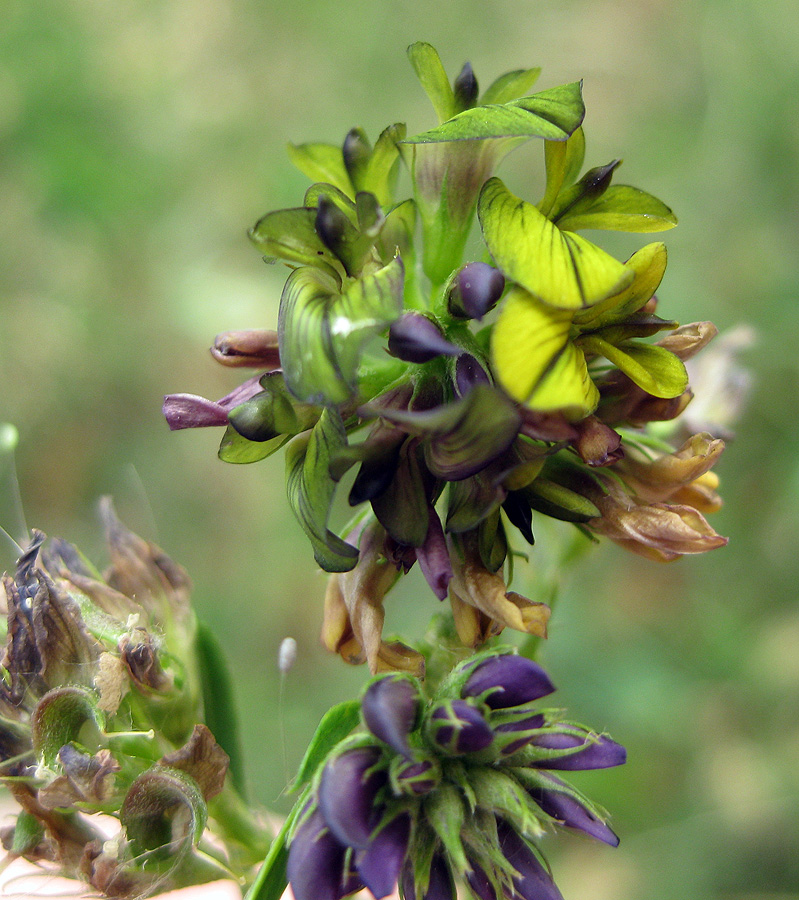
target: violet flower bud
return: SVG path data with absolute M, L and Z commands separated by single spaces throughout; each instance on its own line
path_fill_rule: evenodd
M 519 877 L 513 879 L 514 889 L 520 900 L 563 900 L 562 896 L 551 877 L 535 853 L 518 833 L 505 820 L 497 820 L 497 829 L 501 848 L 504 855 L 519 873 Z
M 365 724 L 374 735 L 406 759 L 410 760 L 412 756 L 407 737 L 415 729 L 421 706 L 419 692 L 413 683 L 406 677 L 399 675 L 387 675 L 369 685 L 361 701 L 361 710 Z
M 316 810 L 298 829 L 291 841 L 287 864 L 287 874 L 296 900 L 339 900 L 362 887 L 358 879 L 349 872 L 346 865 L 346 848 L 337 841 L 330 832 L 320 812 Z
M 455 387 L 458 394 L 463 396 L 470 392 L 476 385 L 481 384 L 490 385 L 490 380 L 486 371 L 476 358 L 471 353 L 461 353 L 457 358 L 455 366 Z
M 501 756 L 511 755 L 533 740 L 536 731 L 544 726 L 545 718 L 543 714 L 536 714 L 520 720 L 493 726 L 497 743 L 501 748 Z
M 545 671 L 535 662 L 519 655 L 508 653 L 492 657 L 481 663 L 475 668 L 461 690 L 461 697 L 478 697 L 492 709 L 503 709 L 531 702 L 552 693 L 555 689 Z
M 478 752 L 487 748 L 493 742 L 493 731 L 479 711 L 465 700 L 446 700 L 435 706 L 428 721 L 428 731 L 433 741 L 442 749 L 452 755 L 458 755 Z
M 438 325 L 422 313 L 408 312 L 395 321 L 389 329 L 388 348 L 390 354 L 404 361 L 416 363 L 425 363 L 441 355 L 456 356 L 461 352 L 458 347 L 446 340 Z
M 471 262 L 462 267 L 455 276 L 450 286 L 447 298 L 448 310 L 454 316 L 480 320 L 495 306 L 504 291 L 505 279 L 499 270 L 483 262 Z
M 547 780 L 552 783 L 552 789 L 543 786 L 528 788 L 529 794 L 547 815 L 558 821 L 564 826 L 582 831 L 591 837 L 615 847 L 619 845 L 619 838 L 606 824 L 571 793 L 568 785 L 553 776 L 548 776 Z
M 430 506 L 428 510 L 429 522 L 426 536 L 423 544 L 416 549 L 416 556 L 421 570 L 429 586 L 438 599 L 443 601 L 447 597 L 449 584 L 453 576 L 453 569 L 446 540 L 441 522 L 434 508 Z
M 359 849 L 367 848 L 373 832 L 380 819 L 382 808 L 376 805 L 376 796 L 388 779 L 384 771 L 370 772 L 381 757 L 380 751 L 375 747 L 364 747 L 347 751 L 329 760 L 323 771 L 318 793 L 319 810 L 334 837 L 341 843 Z
M 501 895 L 498 894 L 484 870 L 474 862 L 470 860 L 471 867 L 471 871 L 466 874 L 466 881 L 469 887 L 479 900 L 501 900 Z
M 456 900 L 457 895 L 454 886 L 452 877 L 444 857 L 441 853 L 435 853 L 431 863 L 428 887 L 424 894 L 420 896 L 418 900 Z M 403 897 L 407 900 L 417 900 L 417 895 L 414 882 L 413 866 L 407 862 L 403 869 L 401 883 Z
M 398 792 L 413 797 L 422 796 L 429 793 L 437 787 L 441 780 L 441 767 L 436 758 L 410 762 L 396 757 L 392 764 L 391 775 L 392 785 Z
M 564 770 L 582 770 L 606 768 L 621 765 L 626 762 L 626 748 L 603 735 L 592 735 L 587 731 L 582 734 L 573 734 L 562 732 L 540 735 L 532 738 L 530 745 L 552 751 L 565 751 L 561 753 L 553 752 L 529 764 L 537 768 Z
M 356 855 L 355 864 L 361 879 L 374 896 L 375 900 L 379 900 L 393 892 L 408 851 L 411 821 L 408 813 L 401 813 L 374 836 L 367 848 Z

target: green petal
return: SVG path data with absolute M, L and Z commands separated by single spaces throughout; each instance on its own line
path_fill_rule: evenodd
M 587 351 L 604 357 L 626 374 L 634 383 L 653 396 L 667 399 L 679 396 L 688 387 L 688 376 L 682 361 L 672 353 L 664 348 L 653 345 L 628 342 L 615 346 L 594 335 L 587 335 L 579 340 L 580 345 Z
M 628 259 L 625 265 L 634 272 L 633 282 L 621 292 L 584 311 L 579 311 L 575 314 L 574 321 L 583 330 L 591 330 L 622 322 L 643 307 L 654 294 L 660 284 L 666 269 L 667 259 L 667 248 L 662 242 L 654 242 L 640 249 Z
M 322 143 L 310 143 L 298 145 L 289 144 L 287 149 L 290 160 L 296 167 L 312 181 L 330 183 L 349 196 L 354 196 L 355 191 L 344 164 L 341 147 L 334 145 Z
M 332 252 L 322 241 L 315 229 L 317 209 L 303 207 L 279 210 L 266 214 L 249 232 L 249 237 L 262 254 L 268 257 L 276 257 L 292 263 L 315 266 L 338 278 L 342 274 L 341 265 Z
M 548 217 L 562 229 L 572 231 L 576 229 L 564 225 L 561 220 L 568 215 L 582 211 L 588 208 L 609 189 L 615 169 L 620 165 L 621 161 L 617 159 L 604 166 L 592 168 L 584 174 L 580 181 L 560 193 Z
M 386 327 L 399 316 L 402 308 L 403 269 L 401 258 L 397 257 L 373 275 L 351 281 L 341 294 L 332 279 L 317 269 L 305 267 L 296 270 L 289 276 L 281 300 L 278 327 L 280 353 L 286 385 L 296 398 L 304 402 L 320 404 L 345 402 L 357 386 L 357 370 L 362 349 L 367 340 Z
M 542 302 L 561 309 L 576 310 L 589 307 L 620 291 L 633 280 L 634 272 L 595 245 L 579 236 L 559 229 L 533 206 L 512 194 L 498 178 L 492 178 L 483 186 L 478 203 L 478 212 L 485 240 L 494 259 L 509 279 L 517 282 Z
M 586 497 L 558 483 L 539 476 L 524 491 L 524 495 L 533 509 L 556 519 L 572 522 L 586 522 L 600 515 L 600 510 Z
M 408 47 L 408 57 L 421 84 L 432 104 L 439 118 L 443 122 L 451 116 L 455 108 L 455 100 L 453 91 L 437 51 L 430 44 L 423 42 L 416 42 Z
M 382 206 L 389 207 L 393 201 L 394 191 L 399 170 L 399 150 L 397 143 L 406 137 L 406 126 L 400 122 L 387 128 L 381 133 L 376 142 L 362 179 L 362 183 L 358 185 L 358 189 L 370 192 L 375 195 Z
M 454 116 L 435 128 L 407 139 L 405 143 L 421 143 L 475 140 L 509 137 L 540 137 L 549 140 L 564 140 L 581 124 L 584 113 L 580 83 L 575 82 L 503 104 L 473 107 Z
M 304 207 L 317 209 L 320 197 L 324 195 L 335 203 L 338 208 L 345 214 L 354 227 L 357 223 L 357 215 L 355 201 L 333 184 L 324 182 L 318 182 L 313 184 L 308 188 L 304 197 Z
M 371 501 L 373 510 L 379 522 L 397 542 L 419 548 L 424 542 L 429 527 L 428 496 L 418 450 L 416 442 L 406 441 L 400 452 L 395 473 L 388 487 Z
M 254 442 L 245 438 L 234 429 L 232 425 L 228 425 L 219 447 L 218 454 L 219 459 L 225 462 L 235 464 L 248 464 L 256 462 L 268 457 L 278 451 L 292 436 L 282 434 L 264 442 Z
M 540 75 L 541 67 L 527 69 L 515 70 L 501 75 L 486 89 L 479 101 L 479 105 L 505 104 L 526 94 L 537 80 Z
M 546 141 L 544 145 L 545 152 L 546 180 L 545 194 L 538 207 L 542 214 L 548 215 L 553 206 L 562 187 L 570 185 L 576 178 L 583 164 L 585 149 L 585 141 L 583 129 L 579 126 L 566 141 Z
M 594 199 L 591 203 L 572 208 L 558 220 L 559 227 L 573 231 L 584 229 L 596 229 L 643 233 L 648 233 L 667 230 L 677 225 L 677 219 L 670 208 L 649 193 L 628 185 L 611 185 L 601 196 Z
M 513 286 L 506 296 L 492 334 L 491 351 L 493 369 L 498 380 L 506 392 L 517 401 L 537 410 L 565 410 L 571 416 L 587 415 L 598 403 L 598 393 L 587 373 L 584 356 L 569 341 L 572 318 L 571 312 L 547 306 L 518 286 Z
M 346 432 L 338 412 L 327 407 L 311 433 L 299 436 L 288 446 L 286 454 L 286 482 L 289 502 L 296 517 L 311 542 L 315 558 L 320 567 L 329 572 L 342 572 L 351 570 L 357 562 L 359 551 L 326 528 L 336 485 L 329 475 L 330 460 L 347 444 Z

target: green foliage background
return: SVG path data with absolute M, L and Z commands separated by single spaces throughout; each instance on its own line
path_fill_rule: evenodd
M 182 390 L 221 397 L 240 377 L 216 367 L 205 350 L 219 330 L 273 326 L 285 270 L 265 267 L 244 233 L 264 211 L 299 203 L 306 183 L 285 158 L 287 141 L 338 140 L 356 123 L 374 137 L 386 124 L 405 119 L 412 134 L 434 123 L 404 54 L 411 40 L 431 41 L 453 75 L 467 58 L 484 85 L 507 68 L 543 65 L 542 88 L 584 77 L 589 165 L 624 156 L 620 180 L 642 186 L 672 205 L 682 224 L 666 236 L 671 262 L 660 295 L 666 313 L 684 321 L 711 318 L 723 329 L 745 322 L 758 331 L 758 344 L 746 357 L 756 379 L 753 397 L 719 469 L 728 506 L 712 520 L 731 545 L 704 558 L 661 567 L 604 545 L 566 579 L 543 658 L 574 716 L 609 731 L 631 751 L 624 770 L 588 774 L 580 783 L 612 810 L 623 843 L 617 851 L 567 837 L 547 847 L 566 900 L 785 900 L 799 897 L 799 498 L 796 238 L 799 222 L 799 120 L 794 84 L 799 58 L 799 26 L 790 0 L 492 0 L 417 0 L 277 3 L 259 0 L 5 0 L 0 30 L 0 418 L 20 427 L 18 470 L 27 523 L 78 542 L 95 560 L 103 557 L 94 508 L 99 494 L 112 493 L 127 524 L 155 539 L 193 574 L 197 606 L 231 654 L 254 796 L 278 811 L 287 809 L 281 732 L 291 770 L 328 705 L 356 693 L 366 674 L 325 655 L 317 642 L 324 582 L 285 501 L 281 458 L 239 469 L 216 461 L 217 431 L 169 433 L 159 413 L 162 394 Z M 416 580 L 390 603 L 390 627 L 419 633 L 437 602 Z M 535 197 L 541 185 L 541 149 L 532 144 L 510 157 L 501 173 L 523 196 Z M 290 633 L 299 643 L 299 661 L 287 679 L 282 706 L 275 660 L 279 641 Z M 3 526 L 20 533 L 8 479 L 0 495 Z M 536 563 L 517 574 L 515 586 L 536 597 Z M 610 248 L 624 255 L 639 245 L 624 237 Z M 4 545 L 0 558 L 7 568 L 15 555 Z

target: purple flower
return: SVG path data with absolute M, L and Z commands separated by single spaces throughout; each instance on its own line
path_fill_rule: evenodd
M 394 889 L 407 854 L 411 823 L 410 816 L 406 813 L 402 813 L 392 820 L 374 836 L 365 850 L 359 852 L 355 858 L 356 867 L 363 882 L 377 900 L 389 895 Z
M 449 311 L 456 316 L 480 320 L 497 303 L 503 292 L 505 285 L 505 278 L 499 270 L 485 263 L 473 262 L 465 265 L 458 272 L 451 285 L 447 299 Z
M 578 734 L 563 732 L 557 732 L 535 736 L 530 742 L 532 746 L 551 751 L 529 764 L 538 768 L 564 770 L 578 770 L 597 769 L 617 766 L 626 763 L 626 752 L 625 748 L 604 735 L 595 735 L 585 729 Z
M 504 820 L 497 819 L 497 827 L 500 844 L 503 853 L 519 874 L 513 881 L 516 894 L 523 900 L 563 900 L 562 896 L 548 872 L 536 854 L 521 836 Z
M 544 726 L 545 718 L 543 714 L 538 713 L 519 720 L 492 726 L 498 743 L 502 748 L 500 753 L 504 756 L 511 755 L 533 740 L 538 730 Z
M 408 736 L 415 727 L 420 709 L 420 696 L 414 684 L 406 677 L 395 675 L 388 675 L 372 683 L 367 689 L 361 702 L 361 709 L 364 722 L 373 734 L 388 745 L 397 753 L 410 761 L 411 753 L 408 743 Z
M 392 782 L 401 793 L 411 796 L 422 796 L 429 793 L 437 787 L 441 779 L 441 771 L 439 762 L 430 759 L 408 762 L 403 760 L 392 772 Z
M 315 810 L 300 826 L 292 839 L 287 864 L 287 873 L 296 900 L 338 900 L 360 889 L 363 885 L 346 865 L 346 848 L 334 838 L 319 810 Z
M 228 422 L 228 414 L 230 410 L 243 403 L 262 391 L 260 379 L 263 375 L 259 374 L 248 379 L 230 393 L 218 401 L 211 401 L 196 395 L 183 393 L 164 396 L 162 411 L 171 430 L 199 427 L 226 426 Z
M 465 700 L 446 700 L 435 706 L 428 721 L 428 727 L 432 740 L 442 749 L 453 755 L 478 752 L 487 748 L 493 742 L 493 731 L 479 711 Z
M 491 709 L 502 709 L 528 703 L 552 693 L 555 689 L 546 673 L 538 664 L 522 656 L 507 653 L 490 658 L 476 667 L 462 688 L 461 695 L 467 697 L 480 697 Z
M 567 784 L 554 776 L 546 775 L 542 785 L 528 788 L 530 795 L 545 813 L 566 827 L 577 829 L 594 838 L 615 847 L 619 845 L 619 838 L 606 824 L 585 805 L 578 798 Z
M 389 331 L 388 348 L 390 354 L 408 362 L 417 363 L 425 363 L 441 355 L 456 356 L 461 352 L 459 348 L 446 340 L 439 326 L 424 314 L 416 312 L 407 312 L 392 324 Z
M 421 570 L 428 584 L 439 600 L 444 600 L 447 596 L 449 583 L 454 575 L 446 540 L 440 519 L 434 508 L 430 506 L 428 511 L 429 515 L 429 523 L 427 532 L 423 545 L 416 549 L 416 556 Z
M 402 894 L 405 900 L 455 900 L 456 894 L 451 874 L 442 853 L 436 853 L 433 857 L 430 868 L 428 888 L 418 899 L 414 881 L 413 868 L 410 862 L 404 866 L 402 874 Z
M 368 846 L 373 832 L 380 819 L 382 810 L 375 802 L 378 793 L 388 780 L 384 771 L 372 771 L 382 755 L 376 747 L 365 747 L 346 751 L 328 761 L 323 771 L 318 794 L 319 810 L 334 837 L 341 843 L 360 850 Z

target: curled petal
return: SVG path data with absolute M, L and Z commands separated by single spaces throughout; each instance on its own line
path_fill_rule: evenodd
M 634 457 L 627 458 L 624 465 L 625 479 L 634 489 L 638 497 L 649 502 L 669 500 L 681 489 L 705 475 L 715 464 L 724 448 L 724 442 L 706 433 L 692 435 L 676 452 L 665 454 L 653 460 L 644 460 Z

